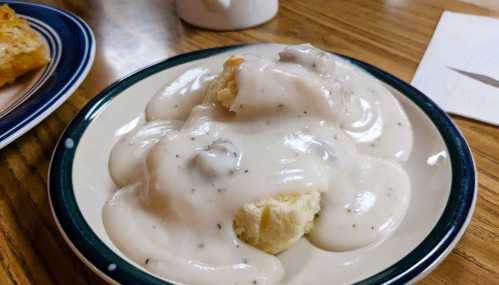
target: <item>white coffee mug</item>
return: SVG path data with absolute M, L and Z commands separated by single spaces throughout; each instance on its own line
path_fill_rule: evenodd
M 252 27 L 263 23 L 274 17 L 278 11 L 278 0 L 176 0 L 176 7 L 179 17 L 188 23 L 203 28 L 219 30 L 237 30 Z

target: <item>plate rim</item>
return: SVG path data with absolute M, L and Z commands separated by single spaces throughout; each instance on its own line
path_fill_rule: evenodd
M 235 45 L 204 49 L 175 56 L 139 70 L 112 84 L 91 100 L 73 119 L 62 134 L 53 153 L 49 168 L 48 187 L 51 210 L 58 227 L 67 243 L 84 262 L 105 280 L 115 283 L 124 283 L 171 284 L 148 273 L 142 269 L 124 260 L 104 244 L 87 224 L 77 205 L 72 186 L 72 165 L 77 145 L 85 130 L 94 118 L 93 114 L 102 111 L 111 100 L 127 88 L 151 75 L 174 66 L 214 55 L 247 45 Z M 457 243 L 467 227 L 473 213 L 477 194 L 476 168 L 469 146 L 460 131 L 448 115 L 429 98 L 412 86 L 398 78 L 370 64 L 336 53 L 397 90 L 414 103 L 429 119 L 438 131 L 448 149 L 452 175 L 451 191 L 444 210 L 437 223 L 423 241 L 408 254 L 387 268 L 354 284 L 402 284 L 413 282 L 429 273 L 452 249 Z
M 96 52 L 95 37 L 90 27 L 86 22 L 76 15 L 72 13 L 49 5 L 36 3 L 8 0 L 0 0 L 0 5 L 7 4 L 16 9 L 20 7 L 34 9 L 44 9 L 55 15 L 47 14 L 46 17 L 60 16 L 72 22 L 80 33 L 78 34 L 88 41 L 88 45 L 83 51 L 82 55 L 72 69 L 76 72 L 71 75 L 69 80 L 55 90 L 40 90 L 47 86 L 48 81 L 59 82 L 63 82 L 53 75 L 58 72 L 68 72 L 62 70 L 63 66 L 56 65 L 53 70 L 44 83 L 37 86 L 33 94 L 20 103 L 14 108 L 2 116 L 1 120 L 13 120 L 8 116 L 19 108 L 29 108 L 18 115 L 18 118 L 14 118 L 14 125 L 5 127 L 2 131 L 3 138 L 0 136 L 0 150 L 33 128 L 51 114 L 73 94 L 85 79 L 89 72 L 93 64 Z M 26 107 L 29 102 L 35 97 L 45 94 L 49 94 L 50 91 L 50 102 L 43 103 L 35 109 Z M 20 13 L 21 16 L 28 16 L 41 22 L 53 29 L 59 37 L 58 29 L 49 23 L 29 13 Z M 64 42 L 59 48 L 64 51 Z

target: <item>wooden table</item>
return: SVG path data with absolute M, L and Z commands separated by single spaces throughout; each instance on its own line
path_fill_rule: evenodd
M 223 45 L 254 42 L 311 43 L 319 47 L 342 53 L 368 62 L 388 71 L 407 81 L 411 80 L 443 10 L 449 10 L 498 17 L 499 12 L 451 0 L 282 0 L 279 14 L 273 21 L 256 28 L 238 32 L 217 32 L 201 30 L 182 24 L 175 15 L 173 0 L 126 0 L 48 0 L 42 1 L 70 11 L 85 19 L 93 29 L 97 40 L 97 51 L 94 66 L 83 84 L 67 102 L 43 122 L 0 152 L 0 284 L 105 284 L 83 265 L 63 241 L 52 219 L 46 192 L 47 173 L 51 153 L 59 136 L 68 122 L 88 101 L 109 84 L 139 68 L 183 52 Z M 421 283 L 426 284 L 499 284 L 499 128 L 453 116 L 471 145 L 479 173 L 479 193 L 476 210 L 470 226 L 456 248 L 442 264 Z

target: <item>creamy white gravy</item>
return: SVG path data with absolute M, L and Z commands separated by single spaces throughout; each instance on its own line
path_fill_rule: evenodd
M 318 274 L 310 268 L 322 269 L 334 255 L 372 245 L 383 240 L 401 221 L 406 211 L 410 197 L 409 178 L 399 162 L 406 160 L 412 148 L 412 130 L 408 119 L 399 104 L 381 83 L 344 61 L 308 45 L 287 48 L 273 59 L 244 54 L 245 61 L 236 74 L 239 92 L 230 112 L 215 104 L 201 104 L 203 92 L 213 73 L 203 67 L 194 68 L 181 75 L 153 97 L 146 110 L 146 122 L 122 138 L 114 147 L 109 162 L 110 175 L 118 186 L 122 187 L 106 205 L 103 211 L 104 224 L 111 239 L 124 254 L 153 273 L 171 280 L 193 284 L 301 284 L 302 280 L 314 280 Z M 322 191 L 321 211 L 312 232 L 295 246 L 278 256 L 272 256 L 245 244 L 236 238 L 232 228 L 233 215 L 243 204 L 281 193 L 304 192 L 313 189 Z M 303 254 L 312 254 L 309 264 L 296 264 Z

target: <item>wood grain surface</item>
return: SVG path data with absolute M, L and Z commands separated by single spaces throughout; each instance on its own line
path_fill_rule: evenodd
M 270 22 L 252 29 L 235 32 L 219 32 L 200 30 L 184 24 L 177 19 L 172 0 L 48 0 L 43 2 L 71 11 L 87 21 L 96 35 L 97 51 L 94 66 L 81 86 L 67 102 L 35 128 L 0 151 L 0 284 L 105 284 L 78 259 L 64 242 L 51 216 L 46 190 L 47 174 L 51 153 L 59 136 L 68 122 L 88 101 L 109 84 L 138 69 L 179 53 L 210 47 L 241 43 L 264 42 L 298 43 L 309 42 L 319 47 L 348 55 L 370 63 L 396 75 L 406 81 L 410 81 L 428 44 L 442 11 L 447 10 L 499 17 L 499 11 L 461 2 L 448 0 L 281 0 L 279 15 Z M 479 192 L 476 210 L 470 225 L 463 238 L 445 261 L 420 283 L 427 284 L 499 284 L 499 128 L 453 116 L 471 145 L 479 173 Z

